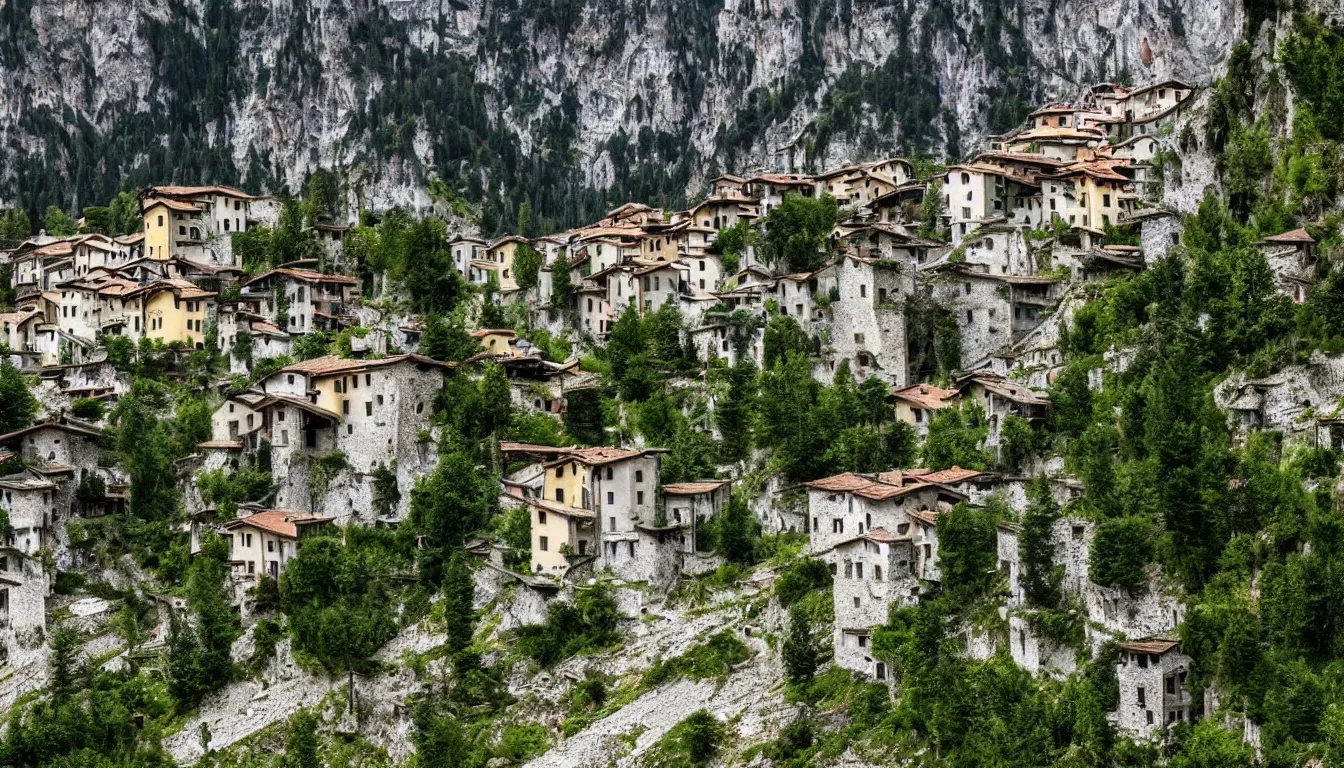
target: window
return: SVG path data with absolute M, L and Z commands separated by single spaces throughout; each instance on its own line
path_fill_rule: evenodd
M 857 638 L 858 647 L 862 648 L 866 648 L 867 646 L 868 637 L 864 635 L 858 635 Z
M 845 578 L 849 579 L 853 577 L 853 564 L 850 562 L 845 562 Z
M 539 549 L 542 551 L 548 551 L 548 544 L 549 544 L 547 536 L 540 536 L 539 539 Z
M 636 503 L 640 505 L 644 504 L 644 491 L 637 491 L 637 499 Z
M 966 312 L 966 321 L 968 324 L 972 323 L 974 319 L 973 310 L 968 309 Z
M 564 492 L 564 488 L 555 489 L 556 502 L 565 502 Z
M 373 409 L 373 405 L 372 401 L 365 401 L 365 408 L 366 416 L 371 416 Z
M 1146 669 L 1148 666 L 1148 658 L 1146 654 L 1137 654 L 1137 660 L 1139 668 Z M 1140 693 L 1140 700 L 1142 700 L 1142 693 Z
M 874 580 L 879 581 L 883 580 L 882 571 L 881 566 L 875 565 L 874 568 Z
M 1141 706 L 1146 706 L 1146 691 L 1143 686 L 1139 686 L 1136 691 L 1138 704 Z
M 274 541 L 267 541 L 267 551 L 273 553 L 275 550 Z
M 606 503 L 610 505 L 614 504 L 614 492 L 609 491 L 607 494 L 607 501 Z
M 643 482 L 643 474 L 642 470 L 636 470 L 635 475 L 635 480 L 638 484 Z
M 887 672 L 885 663 L 881 662 L 876 662 L 876 679 L 880 681 L 885 681 L 887 678 Z
M 557 478 L 563 478 L 563 466 L 556 467 L 555 474 Z
M 866 297 L 866 285 L 862 284 L 859 286 L 860 290 L 860 296 L 862 297 Z
M 853 599 L 853 608 L 857 608 L 861 607 L 860 599 L 857 595 Z
M 538 510 L 538 523 L 541 525 L 545 525 L 547 521 L 547 516 L 545 510 Z
M 863 562 L 859 562 L 855 564 L 855 577 L 858 579 L 864 579 L 863 569 Z
M 844 533 L 844 523 L 843 519 L 837 518 L 833 520 L 833 528 L 832 532 L 842 534 Z
M 615 516 L 609 516 L 609 530 L 616 530 L 616 520 Z
M 606 480 L 612 480 L 614 475 L 613 469 L 609 466 L 606 470 Z
M 1176 695 L 1176 678 L 1173 676 L 1165 678 L 1165 689 L 1167 695 Z

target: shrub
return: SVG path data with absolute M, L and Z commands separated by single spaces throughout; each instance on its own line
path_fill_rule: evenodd
M 77 418 L 92 421 L 98 421 L 102 419 L 105 413 L 104 403 L 100 400 L 93 398 L 83 398 L 74 401 L 71 405 L 71 415 Z

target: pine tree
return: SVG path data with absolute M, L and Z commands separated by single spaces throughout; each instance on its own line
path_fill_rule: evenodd
M 740 461 L 749 455 L 751 444 L 751 432 L 750 423 L 754 405 L 756 378 L 756 369 L 749 357 L 743 356 L 726 374 L 728 385 L 727 392 L 718 400 L 713 414 L 720 433 L 720 460 L 728 462 Z
M 810 621 L 800 605 L 795 605 L 790 609 L 788 633 L 782 647 L 783 659 L 788 678 L 792 683 L 799 684 L 811 681 L 819 665 L 819 653 L 812 635 Z
M 458 550 L 453 553 L 444 572 L 443 587 L 443 604 L 445 623 L 447 630 L 446 646 L 454 653 L 464 650 L 470 645 L 474 634 L 475 624 L 475 613 L 473 607 L 475 592 L 475 583 L 466 551 Z
M 39 405 L 29 390 L 22 373 L 15 367 L 6 361 L 0 364 L 0 433 L 6 434 L 30 425 Z
M 1019 556 L 1022 566 L 1021 581 L 1027 603 L 1035 607 L 1051 609 L 1057 607 L 1061 598 L 1059 587 L 1061 576 L 1054 563 L 1053 525 L 1058 516 L 1058 506 L 1051 495 L 1050 482 L 1046 476 L 1041 475 L 1033 480 L 1028 490 L 1029 504 L 1023 516 L 1022 527 L 1019 537 Z
M 735 494 L 716 523 L 717 539 L 716 552 L 730 563 L 741 565 L 749 565 L 754 562 L 755 542 L 759 535 L 759 524 L 740 495 Z
M 82 640 L 79 632 L 72 625 L 61 623 L 52 634 L 50 663 L 51 673 L 51 688 L 53 696 L 59 699 L 67 698 L 86 686 L 87 671 L 82 656 Z

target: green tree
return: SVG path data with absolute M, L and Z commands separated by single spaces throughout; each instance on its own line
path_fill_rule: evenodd
M 1059 515 L 1059 509 L 1051 494 L 1050 481 L 1044 474 L 1033 479 L 1028 489 L 1029 503 L 1023 515 L 1021 531 L 1019 537 L 1019 557 L 1022 564 L 1021 580 L 1027 603 L 1035 607 L 1049 609 L 1057 607 L 1061 599 L 1060 588 L 1063 571 L 1055 566 L 1054 555 L 1053 526 Z
M 785 359 L 789 354 L 808 355 L 810 345 L 808 337 L 793 317 L 785 315 L 776 315 L 767 322 L 763 336 L 762 359 L 764 368 L 773 368 L 776 363 Z
M 50 686 L 53 696 L 59 700 L 71 697 L 87 685 L 88 669 L 83 657 L 83 640 L 78 630 L 72 625 L 62 622 L 56 628 L 51 637 L 50 676 Z
M 451 556 L 443 577 L 443 606 L 447 638 L 446 643 L 450 651 L 455 653 L 466 649 L 472 641 L 475 627 L 475 613 L 473 607 L 475 592 L 475 583 L 469 562 L 467 553 L 463 550 L 456 550 Z
M 791 195 L 769 212 L 764 221 L 764 234 L 761 239 L 761 252 L 767 262 L 784 265 L 791 272 L 812 272 L 824 265 L 826 240 L 838 219 L 838 207 L 834 198 L 825 194 L 819 199 L 797 195 Z
M 931 420 L 924 447 L 924 459 L 929 467 L 938 470 L 959 466 L 966 469 L 986 469 L 990 462 L 983 444 L 988 431 L 983 411 L 978 404 L 972 402 L 939 410 Z
M 58 207 L 53 205 L 47 208 L 43 218 L 43 228 L 47 234 L 56 237 L 64 237 L 76 234 L 79 228 L 78 222 L 72 217 Z
M 719 397 L 714 410 L 715 422 L 720 434 L 720 460 L 730 462 L 743 460 L 749 455 L 751 444 L 751 418 L 755 405 L 757 370 L 749 357 L 744 356 L 731 368 L 723 373 L 729 385 L 723 395 Z
M 431 313 L 425 316 L 425 324 L 420 347 L 421 353 L 436 360 L 460 362 L 480 352 L 482 347 L 470 334 L 455 316 L 447 318 L 436 313 Z
M 939 568 L 944 588 L 955 593 L 974 595 L 983 593 L 988 586 L 995 567 L 997 554 L 996 522 L 991 511 L 974 508 L 964 503 L 939 516 Z
M 514 259 L 514 274 L 518 287 L 525 290 L 537 287 L 540 270 L 544 260 L 542 254 L 528 243 L 520 243 L 515 250 Z
M 1098 524 L 1090 547 L 1089 566 L 1089 579 L 1095 583 L 1103 586 L 1124 588 L 1132 594 L 1140 594 L 1147 582 L 1147 565 L 1152 561 L 1154 552 L 1155 526 L 1150 519 L 1137 515 L 1107 519 Z
M 811 623 L 805 611 L 797 604 L 790 609 L 788 632 L 783 643 L 782 654 L 787 675 L 790 682 L 797 684 L 807 683 L 813 679 L 819 665 L 820 654 L 812 634 Z
M 32 236 L 32 226 L 27 212 L 21 209 L 7 209 L 0 218 L 0 238 L 16 243 Z
M 433 472 L 418 478 L 411 492 L 409 527 L 424 537 L 424 548 L 417 551 L 420 562 L 420 575 L 423 583 L 436 584 L 441 581 L 443 569 L 452 551 L 461 546 L 468 536 L 486 527 L 497 504 L 498 490 L 497 481 L 481 469 L 466 453 L 454 451 L 442 455 Z
M 748 248 L 756 244 L 757 240 L 756 233 L 744 219 L 719 232 L 714 242 L 714 247 L 719 251 L 725 275 L 734 275 L 738 270 L 741 256 L 747 252 Z
M 286 739 L 285 751 L 281 764 L 282 768 L 321 768 L 321 762 L 318 756 L 317 716 L 307 709 L 301 709 L 290 718 L 289 729 Z
M 0 363 L 0 433 L 7 434 L 30 425 L 38 409 L 39 405 L 29 390 L 21 372 L 7 361 Z
M 734 494 L 726 508 L 720 514 L 715 526 L 716 552 L 728 562 L 741 565 L 751 565 L 755 559 L 755 543 L 759 536 L 759 523 L 740 494 Z
M 166 520 L 177 510 L 177 490 L 173 460 L 173 441 L 169 425 L 156 415 L 167 406 L 167 391 L 163 384 L 144 378 L 137 378 L 112 413 L 111 420 L 116 427 L 117 447 L 131 482 L 129 510 L 134 517 L 146 521 Z

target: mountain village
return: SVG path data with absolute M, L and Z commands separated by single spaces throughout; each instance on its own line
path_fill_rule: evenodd
M 1109 722 L 1136 741 L 1161 741 L 1169 728 L 1220 709 L 1215 685 L 1192 693 L 1186 681 L 1196 660 L 1179 640 L 1187 605 L 1154 568 L 1140 590 L 1098 585 L 1088 577 L 1096 520 L 1068 512 L 1090 489 L 1054 456 L 1008 461 L 1018 427 L 1047 421 L 1073 313 L 1101 283 L 1141 273 L 1182 247 L 1182 213 L 1162 205 L 1162 166 L 1197 90 L 1179 81 L 1136 85 L 1094 84 L 1072 101 L 1037 108 L 1018 130 L 991 138 L 973 160 L 948 166 L 897 156 L 804 175 L 785 156 L 781 172 L 728 173 L 707 181 L 704 199 L 679 212 L 628 202 L 591 224 L 538 237 L 478 237 L 469 226 L 449 234 L 450 263 L 470 289 L 466 331 L 478 348 L 463 360 L 442 360 L 426 351 L 427 318 L 390 299 L 391 280 L 358 278 L 352 221 L 312 220 L 320 256 L 249 272 L 238 252 L 240 236 L 279 224 L 284 201 L 223 186 L 150 186 L 137 193 L 144 228 L 130 235 L 33 236 L 2 254 L 12 274 L 13 308 L 1 315 L 7 359 L 24 374 L 41 409 L 30 425 L 0 437 L 8 472 L 0 481 L 10 526 L 0 563 L 0 635 L 8 668 L 3 700 L 11 703 L 43 683 L 60 572 L 90 571 L 95 561 L 74 532 L 89 521 L 123 513 L 138 491 L 125 469 L 102 459 L 107 416 L 133 384 L 113 347 L 162 341 L 170 378 L 203 349 L 227 361 L 210 382 L 209 436 L 172 465 L 193 554 L 213 535 L 228 542 L 231 594 L 245 627 L 255 620 L 260 583 L 279 580 L 309 540 L 349 527 L 395 530 L 411 516 L 417 482 L 441 461 L 434 415 L 446 381 L 503 374 L 513 409 L 564 424 L 569 410 L 605 383 L 586 355 L 608 343 L 628 311 L 646 321 L 669 307 L 680 313 L 682 343 L 701 368 L 672 379 L 671 387 L 703 389 L 710 369 L 767 365 L 769 322 L 789 317 L 805 339 L 812 378 L 825 388 L 845 379 L 878 386 L 887 415 L 922 440 L 943 412 L 973 405 L 983 410 L 985 467 L 933 467 L 920 463 L 792 481 L 779 472 L 747 477 L 751 463 L 718 464 L 717 471 L 664 483 L 670 447 L 608 424 L 606 445 L 497 440 L 500 510 L 524 510 L 531 527 L 527 552 L 480 531 L 466 546 L 479 577 L 515 584 L 531 623 L 545 622 L 547 605 L 601 580 L 663 592 L 715 572 L 725 561 L 709 531 L 739 496 L 765 535 L 793 534 L 831 573 L 833 663 L 867 681 L 898 687 L 898 677 L 874 648 L 874 631 L 901 607 L 918 605 L 942 580 L 939 521 L 960 505 L 1008 510 L 994 530 L 1006 634 L 985 633 L 969 622 L 953 633 L 963 655 L 983 660 L 1003 651 L 1033 675 L 1065 679 L 1101 653 L 1113 667 L 1121 694 Z M 1334 404 L 1344 389 L 1315 362 L 1262 379 L 1231 378 L 1216 393 L 1237 439 L 1270 428 L 1312 446 L 1344 442 Z M 1050 559 L 1085 636 L 1084 653 L 1043 625 L 1026 596 L 1022 514 L 1042 488 L 1062 511 L 1048 531 Z M 768 259 L 761 245 L 775 214 L 797 197 L 835 202 L 836 222 L 802 259 Z M 1281 294 L 1301 304 L 1316 277 L 1316 239 L 1297 228 L 1259 241 Z M 274 481 L 263 496 L 222 500 L 198 482 L 203 474 L 264 465 Z M 939 373 L 919 361 L 914 327 L 936 317 L 938 345 L 958 344 L 956 366 Z M 342 341 L 304 360 L 302 339 L 323 332 Z M 556 359 L 537 332 L 573 345 L 568 359 Z M 1102 367 L 1123 369 L 1126 350 L 1115 349 Z M 1243 738 L 1258 748 L 1256 726 L 1246 719 Z M 701 415 L 699 427 L 718 437 L 715 419 Z M 730 251 L 723 243 L 745 231 L 752 236 Z M 1087 385 L 1101 391 L 1100 367 Z

